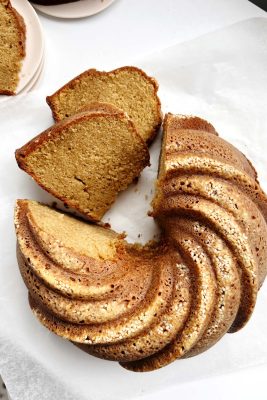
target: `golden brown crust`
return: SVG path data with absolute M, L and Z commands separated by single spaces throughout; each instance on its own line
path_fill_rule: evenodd
M 119 68 L 112 70 L 108 72 L 104 71 L 99 71 L 95 69 L 90 69 L 85 71 L 71 80 L 55 92 L 53 95 L 47 96 L 46 100 L 52 112 L 54 120 L 58 121 L 61 119 L 55 105 L 54 99 L 65 89 L 72 87 L 81 80 L 85 77 L 90 76 L 101 76 L 105 75 L 108 76 L 112 74 L 118 74 L 122 71 L 131 71 L 139 74 L 145 78 L 149 83 L 153 85 L 154 89 L 154 94 L 157 104 L 157 117 L 149 138 L 148 137 L 147 143 L 150 144 L 153 140 L 157 133 L 162 121 L 161 103 L 159 98 L 157 94 L 158 88 L 159 87 L 157 81 L 153 78 L 147 75 L 144 71 L 139 68 L 132 66 L 124 66 Z
M 143 76 L 154 86 L 155 96 L 158 98 L 159 114 L 161 117 L 161 104 L 159 99 L 157 95 L 158 88 L 158 84 L 156 80 L 148 76 L 144 71 L 139 68 L 132 66 L 125 66 L 109 71 L 100 71 L 93 68 L 87 70 L 83 72 L 68 82 L 59 89 L 52 95 L 46 97 L 47 104 L 48 104 L 52 111 L 53 117 L 57 122 L 60 119 L 57 112 L 54 107 L 53 100 L 62 90 L 67 88 L 71 86 L 80 80 L 84 77 L 89 75 L 96 76 L 115 74 L 119 73 L 121 71 L 134 71 L 139 73 Z
M 0 94 L 3 95 L 7 95 L 10 96 L 8 95 L 12 96 L 16 94 L 14 91 L 6 90 L 4 90 L 0 89 Z
M 108 103 L 102 102 L 91 102 L 86 105 L 79 110 L 78 109 L 78 113 L 85 112 L 83 111 L 98 112 L 103 112 L 109 114 L 124 114 L 124 111 L 113 105 Z
M 170 130 L 173 132 L 177 132 L 182 129 L 185 130 L 194 130 L 211 133 L 217 136 L 219 136 L 215 129 L 213 125 L 207 121 L 199 117 L 195 116 L 191 116 L 179 114 L 166 113 L 164 117 L 163 125 L 165 131 Z
M 41 146 L 46 142 L 55 138 L 61 135 L 62 129 L 83 121 L 97 117 L 101 116 L 105 117 L 109 115 L 116 115 L 120 120 L 126 115 L 122 112 L 111 113 L 109 112 L 101 112 L 93 110 L 87 110 L 87 105 L 84 111 L 82 111 L 57 123 L 41 133 L 32 139 L 20 148 L 15 151 L 16 160 L 20 168 L 26 171 L 25 159 L 28 155 Z M 132 122 L 129 121 L 135 135 L 138 139 L 144 143 L 142 139 L 138 134 Z
M 11 6 L 11 3 L 10 5 L 12 10 L 12 11 L 16 17 L 18 24 L 20 36 L 20 42 L 21 56 L 24 57 L 25 57 L 26 53 L 26 26 L 23 18 L 14 7 Z

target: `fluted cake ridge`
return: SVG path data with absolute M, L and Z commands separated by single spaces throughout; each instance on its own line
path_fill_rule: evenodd
M 258 182 L 255 170 L 252 165 L 241 152 L 218 136 L 213 126 L 200 118 L 166 114 L 165 119 L 160 166 L 152 212 L 161 229 L 161 237 L 158 243 L 150 243 L 144 247 L 128 244 L 123 236 L 109 229 L 87 223 L 36 202 L 21 199 L 17 202 L 15 220 L 18 243 L 18 258 L 22 276 L 29 290 L 31 308 L 44 326 L 55 333 L 73 342 L 92 355 L 111 360 L 119 361 L 123 367 L 135 371 L 148 371 L 162 367 L 179 358 L 188 357 L 199 354 L 213 345 L 227 332 L 234 332 L 242 328 L 252 315 L 258 292 L 266 276 L 267 244 L 267 228 L 266 221 L 267 199 Z

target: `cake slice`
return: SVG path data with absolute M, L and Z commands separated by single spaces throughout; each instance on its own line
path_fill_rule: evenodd
M 126 66 L 109 72 L 101 72 L 94 69 L 89 69 L 69 82 L 52 95 L 47 97 L 47 102 L 52 110 L 54 119 L 57 121 L 61 120 L 75 113 L 89 102 L 106 102 L 114 105 L 126 112 L 135 125 L 142 138 L 148 143 L 152 141 L 161 123 L 161 117 L 160 102 L 157 95 L 158 85 L 154 79 L 148 76 L 141 70 L 135 67 Z
M 23 18 L 21 16 L 12 6 L 9 0 L 0 0 L 0 94 L 10 95 L 14 95 L 19 81 L 19 73 L 21 69 L 22 61 L 25 57 L 26 29 Z
M 126 188 L 135 178 L 139 176 L 144 167 L 149 164 L 149 154 L 147 146 L 136 130 L 134 125 L 124 112 L 111 105 L 95 103 L 87 106 L 87 109 L 56 124 L 33 139 L 16 152 L 16 159 L 20 168 L 29 174 L 43 188 L 69 206 L 79 211 L 93 221 L 99 221 L 115 200 L 118 193 Z

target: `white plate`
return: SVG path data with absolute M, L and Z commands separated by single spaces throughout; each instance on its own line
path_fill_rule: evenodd
M 60 18 L 64 18 L 68 19 L 73 18 L 81 18 L 93 15 L 102 11 L 112 4 L 114 0 L 80 0 L 80 1 L 72 3 L 50 6 L 45 6 L 33 3 L 33 6 L 38 10 L 45 14 L 55 17 Z
M 40 24 L 38 16 L 33 8 L 27 0 L 11 0 L 12 5 L 19 13 L 24 19 L 26 27 L 26 56 L 23 62 L 22 69 L 20 73 L 20 80 L 16 92 L 17 93 L 21 92 L 23 89 L 31 80 L 35 75 L 40 64 L 43 56 L 44 50 L 44 41 L 43 37 L 42 28 Z
M 26 93 L 36 88 L 36 87 L 40 80 L 41 76 L 43 72 L 44 62 L 44 55 L 41 60 L 40 64 L 34 76 L 33 77 L 27 84 L 18 94 Z

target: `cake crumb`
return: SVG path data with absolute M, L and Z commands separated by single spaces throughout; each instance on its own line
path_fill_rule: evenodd
M 137 185 L 137 184 L 139 180 L 139 176 L 138 176 L 134 178 L 132 183 L 136 185 Z
M 51 203 L 51 207 L 55 209 L 59 208 L 58 207 L 57 203 L 58 202 L 54 201 Z

